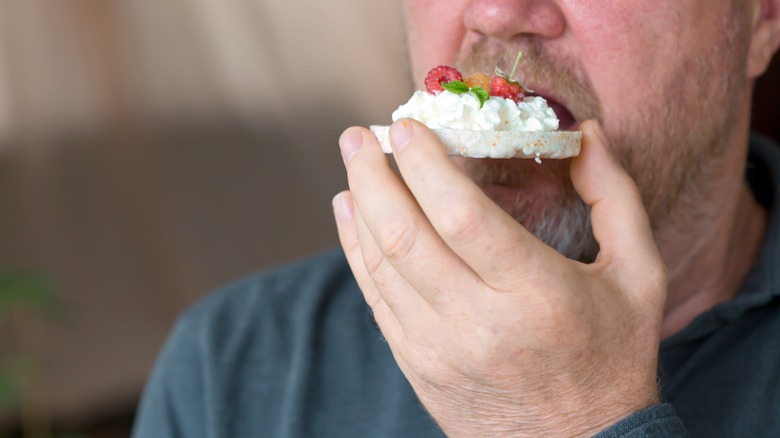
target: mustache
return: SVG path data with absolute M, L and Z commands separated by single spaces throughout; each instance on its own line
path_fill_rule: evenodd
M 494 41 L 484 35 L 460 56 L 456 66 L 465 76 L 479 72 L 492 74 L 496 65 L 509 74 L 515 61 L 519 49 L 523 51 L 523 55 L 515 75 L 521 84 L 531 90 L 538 88 L 544 91 L 569 110 L 576 120 L 580 122 L 590 119 L 602 120 L 601 105 L 593 87 L 579 62 L 569 59 L 563 59 L 550 55 L 539 41 L 524 40 L 511 45 Z

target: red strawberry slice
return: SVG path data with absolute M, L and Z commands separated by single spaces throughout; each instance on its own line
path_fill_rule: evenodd
M 518 83 L 514 81 L 508 81 L 505 77 L 497 76 L 491 80 L 490 85 L 489 96 L 502 97 L 506 99 L 510 99 L 517 103 L 519 103 L 524 97 L 523 87 Z

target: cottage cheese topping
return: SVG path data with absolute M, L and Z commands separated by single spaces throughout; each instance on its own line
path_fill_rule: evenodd
M 399 107 L 392 115 L 393 121 L 403 118 L 413 118 L 423 123 L 432 129 L 450 129 L 484 131 L 556 131 L 559 127 L 559 120 L 544 98 L 536 96 L 526 97 L 519 103 L 499 97 L 490 97 L 480 109 L 480 101 L 473 93 L 456 94 L 446 91 L 436 94 L 432 94 L 425 91 L 417 91 L 406 104 Z

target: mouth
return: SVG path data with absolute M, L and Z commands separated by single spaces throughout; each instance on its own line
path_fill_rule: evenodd
M 544 98 L 547 102 L 548 106 L 553 109 L 559 121 L 559 131 L 573 131 L 578 130 L 579 122 L 569 110 L 566 106 L 550 94 L 541 92 L 534 91 L 526 94 L 527 97 L 531 97 L 535 96 Z

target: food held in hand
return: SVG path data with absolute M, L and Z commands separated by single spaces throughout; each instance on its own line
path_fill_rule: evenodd
M 513 76 L 522 54 L 518 54 L 514 67 L 508 76 L 497 67 L 493 76 L 480 72 L 465 78 L 458 70 L 449 66 L 439 66 L 431 69 L 425 80 L 426 91 L 416 91 L 407 103 L 399 107 L 392 115 L 393 122 L 405 118 L 411 118 L 419 121 L 433 130 L 443 142 L 449 154 L 478 158 L 534 158 L 539 162 L 541 158 L 565 158 L 579 155 L 582 132 L 559 131 L 559 120 L 544 98 L 537 96 L 527 96 L 526 91 Z M 389 126 L 370 126 L 385 151 L 390 154 Z

